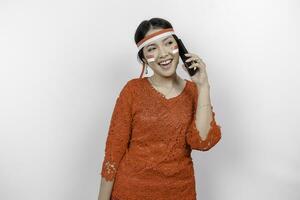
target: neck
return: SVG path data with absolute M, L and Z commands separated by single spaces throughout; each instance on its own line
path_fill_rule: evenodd
M 160 87 L 162 86 L 167 87 L 169 88 L 178 84 L 179 84 L 179 78 L 175 72 L 172 76 L 167 77 L 163 77 L 156 74 L 155 74 L 149 78 L 155 83 L 153 84 L 155 84 Z

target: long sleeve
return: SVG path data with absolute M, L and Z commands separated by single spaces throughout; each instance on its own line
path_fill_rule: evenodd
M 200 136 L 200 134 L 196 126 L 196 119 L 195 121 L 196 115 L 197 103 L 198 99 L 198 95 L 196 91 L 194 89 L 194 96 L 193 113 L 193 117 L 191 122 L 188 128 L 186 136 L 186 142 L 191 148 L 192 149 L 203 151 L 207 151 L 217 144 L 221 138 L 221 126 L 219 126 L 216 122 L 215 117 L 215 113 L 213 110 L 213 106 L 211 106 L 212 112 L 212 120 L 210 123 L 210 127 L 209 132 L 206 139 L 204 141 Z
M 215 115 L 214 111 L 212 111 L 213 115 L 213 119 L 210 124 L 210 129 L 207 138 L 204 140 L 201 139 L 200 134 L 197 128 L 196 127 L 195 119 L 193 117 L 192 123 L 191 123 L 189 128 L 188 129 L 186 140 L 189 145 L 191 148 L 192 149 L 204 151 L 206 151 L 210 149 L 218 143 L 221 138 L 221 126 L 218 125 L 215 120 Z
M 128 147 L 129 139 L 131 134 L 132 110 L 132 94 L 129 82 L 128 81 L 122 89 L 118 97 L 117 98 L 111 119 L 108 133 L 106 141 L 105 154 L 104 159 L 102 164 L 101 175 L 107 180 L 112 181 L 115 177 L 119 164 Z

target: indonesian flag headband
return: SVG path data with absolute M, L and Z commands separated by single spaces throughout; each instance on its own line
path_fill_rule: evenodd
M 141 41 L 137 43 L 138 50 L 139 52 L 142 48 L 151 43 L 154 41 L 158 40 L 158 39 L 166 37 L 170 35 L 175 34 L 175 33 L 173 28 L 166 28 L 168 29 L 163 29 L 157 32 L 151 34 L 142 39 Z M 154 56 L 150 56 L 150 55 L 146 57 L 148 63 L 149 62 L 154 62 L 155 59 Z M 173 47 L 172 52 L 174 54 L 178 52 L 178 47 L 177 45 Z M 143 76 L 145 67 L 145 63 L 143 63 L 143 68 L 141 73 L 140 75 L 140 79 Z M 141 62 L 138 56 L 138 60 L 141 64 Z

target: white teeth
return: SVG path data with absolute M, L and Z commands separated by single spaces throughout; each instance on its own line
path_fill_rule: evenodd
M 163 65 L 169 64 L 172 60 L 171 59 L 163 62 L 158 63 L 160 64 L 164 64 Z

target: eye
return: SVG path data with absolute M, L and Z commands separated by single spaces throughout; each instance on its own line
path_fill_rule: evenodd
M 174 42 L 170 41 L 169 40 L 168 44 L 172 44 Z
M 148 50 L 149 52 L 155 49 L 156 48 L 149 48 Z

